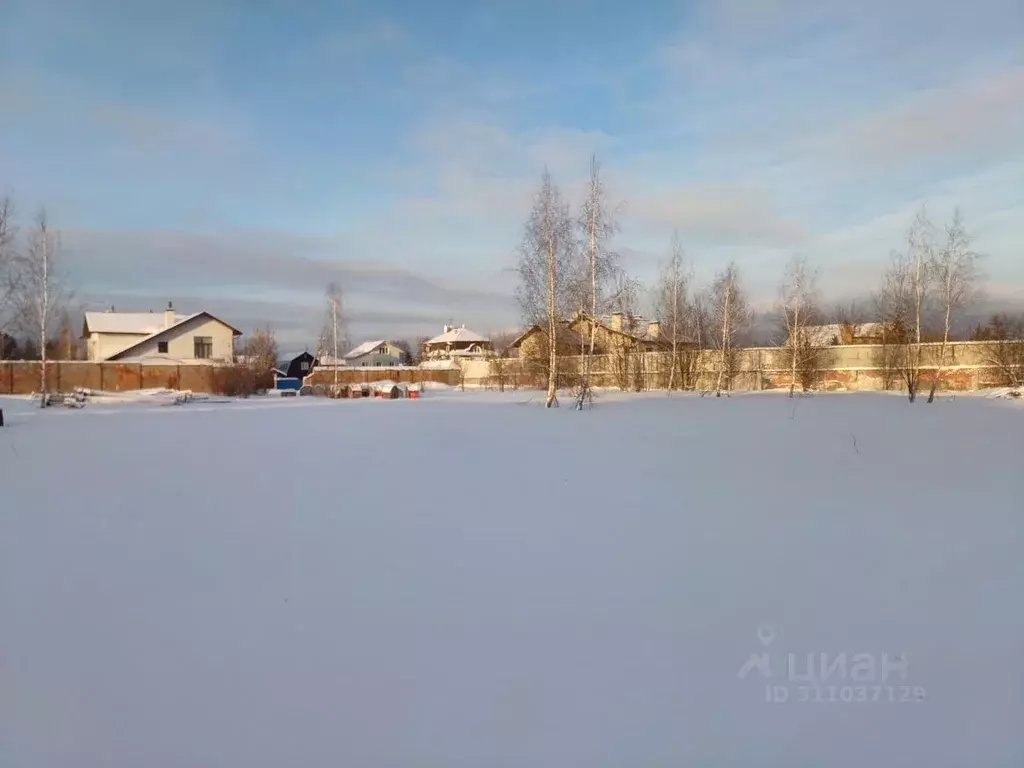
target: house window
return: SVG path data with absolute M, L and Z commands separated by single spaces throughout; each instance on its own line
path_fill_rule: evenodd
M 213 342 L 212 337 L 196 336 L 194 339 L 194 357 L 197 359 L 210 359 L 213 355 Z
M 301 361 L 300 363 L 300 367 L 301 371 L 306 372 L 309 370 L 310 365 L 308 361 Z
M 157 350 L 159 354 L 168 354 L 168 341 L 160 341 L 157 346 Z

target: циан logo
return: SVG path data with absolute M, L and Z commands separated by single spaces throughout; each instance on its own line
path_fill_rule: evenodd
M 917 703 L 924 702 L 926 695 L 925 687 L 908 685 L 909 665 L 906 653 L 895 654 L 807 652 L 770 655 L 768 650 L 776 638 L 776 631 L 768 625 L 757 628 L 757 638 L 763 650 L 752 654 L 738 670 L 737 677 L 744 679 L 756 672 L 765 683 L 764 694 L 766 703 Z

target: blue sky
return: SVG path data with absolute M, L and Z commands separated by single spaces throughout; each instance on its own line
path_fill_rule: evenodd
M 938 3 L 922 0 L 741 0 L 632 4 L 576 0 L 509 2 L 201 2 L 7 0 L 0 8 L 0 182 L 26 216 L 42 203 L 62 230 L 65 258 L 87 306 L 208 308 L 247 328 L 268 320 L 290 346 L 312 343 L 321 320 L 324 284 L 335 278 L 345 287 L 353 337 L 427 334 L 451 319 L 486 332 L 516 323 L 510 270 L 533 188 L 546 163 L 570 197 L 577 198 L 590 152 L 598 151 L 615 198 L 625 202 L 617 244 L 628 270 L 651 283 L 676 227 L 702 280 L 732 258 L 738 259 L 754 299 L 768 306 L 788 256 L 802 253 L 820 268 L 822 288 L 835 300 L 869 292 L 917 206 L 926 201 L 938 222 L 961 204 L 985 262 L 991 301 L 1024 301 L 1024 10 L 1019 0 Z

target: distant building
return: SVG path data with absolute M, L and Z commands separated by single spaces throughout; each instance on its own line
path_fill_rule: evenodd
M 523 359 L 531 359 L 547 355 L 549 339 L 547 327 L 535 324 L 526 329 L 508 344 L 507 353 L 508 357 L 519 357 Z M 570 321 L 560 321 L 556 327 L 556 354 L 560 356 L 570 356 L 584 354 L 589 348 L 589 335 L 580 333 L 569 327 Z M 602 340 L 595 339 L 594 353 L 598 355 L 605 354 L 606 350 L 601 345 Z
M 86 343 L 88 361 L 123 361 L 145 359 L 190 362 L 231 362 L 234 358 L 234 340 L 243 333 L 206 311 L 183 315 L 175 312 L 170 303 L 164 312 L 124 312 L 110 311 L 85 313 L 82 336 Z
M 569 321 L 567 327 L 589 341 L 592 332 L 594 336 L 596 347 L 611 353 L 628 350 L 649 351 L 664 351 L 671 347 L 671 340 L 664 337 L 661 332 L 660 320 L 651 320 L 635 315 L 626 316 L 623 312 L 616 312 L 607 316 L 592 318 L 588 313 L 580 312 Z M 691 340 L 677 339 L 677 344 L 692 344 Z
M 392 367 L 406 364 L 409 362 L 407 353 L 394 342 L 385 340 L 366 341 L 344 355 L 344 364 L 348 366 Z
M 462 326 L 454 327 L 446 325 L 442 334 L 430 339 L 423 343 L 423 357 L 425 361 L 436 360 L 454 360 L 462 358 L 481 358 L 493 356 L 492 343 L 489 339 Z
M 285 370 L 285 377 L 290 378 L 302 379 L 310 374 L 318 362 L 316 358 L 306 350 L 289 362 Z
M 883 323 L 838 323 L 834 324 L 808 326 L 803 330 L 807 345 L 814 347 L 822 347 L 842 345 L 873 344 L 883 343 L 885 326 Z

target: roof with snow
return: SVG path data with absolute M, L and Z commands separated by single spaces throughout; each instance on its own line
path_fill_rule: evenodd
M 387 340 L 376 340 L 362 343 L 344 355 L 344 358 L 349 359 L 360 357 L 373 351 L 378 347 L 387 343 Z
M 147 336 L 166 329 L 165 311 L 153 312 L 121 312 L 103 311 L 103 312 L 85 312 L 85 328 L 88 333 L 97 333 L 143 335 Z M 185 319 L 186 315 L 175 314 L 173 324 L 179 323 Z
M 430 345 L 456 343 L 476 343 L 489 342 L 489 339 L 462 326 L 458 328 L 450 328 L 446 326 L 445 332 L 440 335 L 426 341 L 424 345 Z

